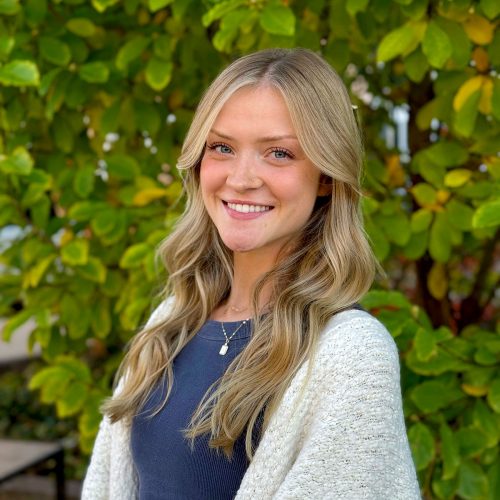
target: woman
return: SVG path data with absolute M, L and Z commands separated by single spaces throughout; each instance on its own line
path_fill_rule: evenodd
M 159 251 L 170 276 L 165 299 L 132 343 L 119 372 L 120 384 L 108 402 L 84 485 L 83 498 L 206 499 L 330 498 L 419 499 L 419 489 L 406 436 L 400 393 L 398 355 L 393 339 L 377 320 L 354 306 L 372 284 L 375 263 L 362 228 L 359 209 L 362 144 L 348 95 L 338 75 L 317 55 L 304 49 L 260 51 L 235 61 L 215 80 L 202 99 L 184 143 L 178 166 L 184 174 L 187 202 L 185 213 Z

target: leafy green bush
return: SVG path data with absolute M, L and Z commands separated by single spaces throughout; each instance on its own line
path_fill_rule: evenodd
M 42 401 L 56 405 L 59 417 L 78 418 L 81 449 L 90 451 L 99 420 L 98 404 L 109 392 L 111 378 L 121 358 L 123 346 L 148 315 L 158 282 L 153 250 L 182 208 L 180 179 L 174 167 L 179 148 L 200 94 L 223 66 L 235 56 L 268 46 L 305 46 L 321 52 L 346 80 L 365 130 L 367 155 L 365 219 L 375 251 L 389 273 L 364 302 L 389 327 L 401 350 L 406 420 L 423 491 L 427 497 L 476 499 L 500 497 L 498 443 L 500 435 L 500 334 L 494 316 L 498 275 L 493 266 L 500 222 L 500 82 L 498 75 L 500 61 L 499 4 L 493 0 L 225 0 L 25 0 L 0 0 L 0 223 L 12 231 L 3 231 L 0 261 L 0 315 L 11 317 L 3 332 L 5 339 L 31 317 L 37 322 L 31 340 L 41 345 L 47 366 L 32 378 L 31 388 L 40 388 Z

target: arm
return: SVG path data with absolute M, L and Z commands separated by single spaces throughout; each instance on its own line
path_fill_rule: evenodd
M 81 500 L 104 500 L 109 498 L 110 451 L 111 447 L 111 425 L 108 418 L 104 417 L 100 425 L 98 433 L 96 438 L 90 463 L 83 483 Z
M 320 351 L 316 363 L 321 377 L 313 377 L 318 383 L 316 402 L 310 426 L 301 449 L 295 461 L 274 497 L 278 499 L 311 499 L 315 498 L 350 499 L 411 500 L 421 498 L 407 438 L 402 409 L 399 376 L 399 364 L 396 346 L 385 328 L 373 318 L 350 322 L 337 336 L 330 349 Z

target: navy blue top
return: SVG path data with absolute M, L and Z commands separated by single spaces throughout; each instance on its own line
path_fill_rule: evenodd
M 218 353 L 225 341 L 220 322 L 209 320 L 189 343 L 184 348 L 174 361 L 174 383 L 168 402 L 160 412 L 151 417 L 151 413 L 164 398 L 165 388 L 163 382 L 156 387 L 140 414 L 133 419 L 131 437 L 132 454 L 139 479 L 139 499 L 144 500 L 174 499 L 179 500 L 221 500 L 234 498 L 248 466 L 244 443 L 244 434 L 236 441 L 231 462 L 223 453 L 208 447 L 208 436 L 197 437 L 193 450 L 189 441 L 184 438 L 182 430 L 187 428 L 194 411 L 212 383 L 219 379 L 234 358 L 246 345 L 250 337 L 251 323 L 244 325 L 230 341 L 227 353 L 223 357 Z M 229 338 L 241 322 L 223 322 Z

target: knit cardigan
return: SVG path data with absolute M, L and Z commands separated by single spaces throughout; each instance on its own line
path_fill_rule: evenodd
M 272 417 L 241 483 L 235 500 L 297 499 L 388 500 L 416 500 L 421 498 L 406 432 L 402 409 L 398 352 L 393 339 L 381 323 L 365 311 L 349 310 L 337 314 L 329 321 L 321 335 L 319 345 L 308 374 L 308 361 L 301 366 Z M 130 448 L 130 422 L 120 421 L 113 424 L 104 416 L 100 427 L 83 487 L 82 500 L 128 500 L 137 498 L 137 480 Z M 169 307 L 163 303 L 150 318 L 150 324 L 166 314 Z

